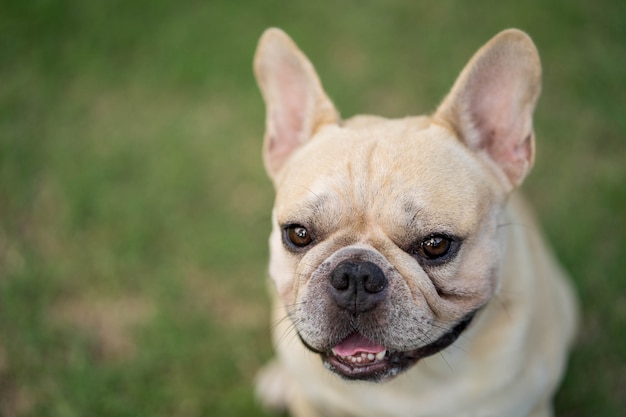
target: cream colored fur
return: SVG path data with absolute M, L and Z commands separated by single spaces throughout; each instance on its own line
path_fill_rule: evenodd
M 572 289 L 515 188 L 522 182 L 534 161 L 533 111 L 540 92 L 541 72 L 538 55 L 530 38 L 518 29 L 501 32 L 478 51 L 459 76 L 450 93 L 433 115 L 391 120 L 375 116 L 357 116 L 344 122 L 324 91 L 312 65 L 290 38 L 278 29 L 269 29 L 261 38 L 255 59 L 255 73 L 267 106 L 267 124 L 264 148 L 265 165 L 277 192 L 272 218 L 270 273 L 275 302 L 272 328 L 278 357 L 258 374 L 258 392 L 265 405 L 288 409 L 293 416 L 380 416 L 481 417 L 552 416 L 551 399 L 562 377 L 576 325 L 576 304 Z M 375 334 L 376 342 L 399 351 L 411 351 L 444 334 L 470 312 L 478 311 L 472 323 L 451 346 L 421 360 L 398 375 L 381 382 L 348 381 L 327 370 L 319 356 L 303 345 L 324 352 L 329 351 L 340 314 L 327 292 L 329 271 L 348 258 L 365 259 L 381 268 L 388 280 L 387 297 L 376 307 L 376 325 L 363 325 L 362 331 Z M 454 258 L 434 267 L 408 250 L 414 241 L 436 233 L 458 236 L 459 248 Z M 313 236 L 313 244 L 294 251 L 284 241 L 284 229 L 291 224 L 304 225 Z

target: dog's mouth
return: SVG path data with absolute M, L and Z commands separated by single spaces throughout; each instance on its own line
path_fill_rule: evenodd
M 321 354 L 325 364 L 329 369 L 348 379 L 369 380 L 381 380 L 391 376 L 390 373 L 394 367 L 393 364 L 397 362 L 399 358 L 397 353 L 389 351 L 383 346 L 377 344 L 359 333 L 353 333 L 328 352 Z
M 395 351 L 378 344 L 357 332 L 351 334 L 345 339 L 327 352 L 318 352 L 321 356 L 326 367 L 346 379 L 355 380 L 375 381 L 379 382 L 392 378 L 410 367 L 421 359 L 439 352 L 452 344 L 467 327 L 475 316 L 473 312 L 464 318 L 449 331 L 431 343 L 410 351 Z

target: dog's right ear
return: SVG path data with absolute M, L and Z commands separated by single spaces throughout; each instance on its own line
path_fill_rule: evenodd
M 254 72 L 266 105 L 266 128 L 263 153 L 266 170 L 273 181 L 293 151 L 307 141 L 322 125 L 339 122 L 339 116 L 333 104 L 324 91 L 313 66 L 286 33 L 276 28 L 269 28 L 260 38 L 254 61 Z

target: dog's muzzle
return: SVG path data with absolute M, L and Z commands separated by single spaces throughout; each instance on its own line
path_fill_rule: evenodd
M 328 351 L 321 351 L 312 347 L 301 337 L 303 344 L 310 350 L 321 355 L 326 367 L 346 379 L 358 380 L 381 381 L 394 377 L 414 364 L 421 359 L 439 352 L 454 343 L 461 333 L 468 327 L 477 311 L 473 311 L 461 319 L 439 338 L 424 346 L 408 351 L 398 351 L 384 347 L 384 341 L 373 341 L 361 333 L 357 327 L 340 342 Z M 380 267 L 371 261 L 356 259 L 346 259 L 338 264 L 328 275 L 328 291 L 331 298 L 337 306 L 349 316 L 354 317 L 375 313 L 375 309 L 387 296 L 389 281 Z

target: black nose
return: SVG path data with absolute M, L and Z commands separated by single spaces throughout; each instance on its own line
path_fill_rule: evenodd
M 388 281 L 383 272 L 377 265 L 367 261 L 352 260 L 342 262 L 330 273 L 330 292 L 337 305 L 342 308 L 353 313 L 360 313 L 373 309 L 384 296 L 384 291 L 388 285 Z

